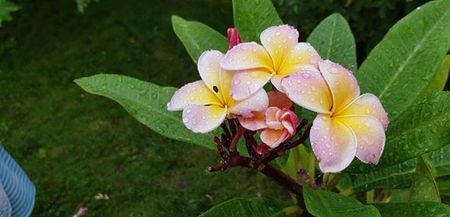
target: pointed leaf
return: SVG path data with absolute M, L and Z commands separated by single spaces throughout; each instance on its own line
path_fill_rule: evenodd
M 275 8 L 270 0 L 233 0 L 234 25 L 237 27 L 241 36 L 244 41 L 254 41 L 258 42 L 260 34 L 263 30 L 271 26 L 278 25 L 282 24 L 282 20 L 279 17 L 277 12 Z
M 413 184 L 410 191 L 410 196 L 409 201 L 414 202 L 441 202 L 438 188 L 433 175 L 431 166 L 427 159 L 423 157 L 419 157 L 417 165 L 416 172 L 413 179 Z
M 250 216 L 255 217 L 280 217 L 285 216 L 282 209 L 272 201 L 266 199 L 258 198 L 245 199 L 241 198 L 235 198 L 222 203 L 215 206 L 199 216 L 200 217 L 246 217 Z
M 363 92 L 370 92 L 378 95 L 391 120 L 394 120 L 400 114 L 413 104 L 416 99 L 428 85 L 435 76 L 441 63 L 449 49 L 450 39 L 450 1 L 444 0 L 432 1 L 418 8 L 409 14 L 393 26 L 388 32 L 381 42 L 372 50 L 367 58 L 363 63 L 357 74 L 358 80 Z
M 354 174 L 351 175 L 353 179 L 353 188 L 358 191 L 365 191 L 377 188 L 388 188 L 392 189 L 405 188 L 410 188 L 413 179 L 413 175 L 416 171 L 417 159 L 415 158 L 392 166 L 383 168 L 375 168 L 366 173 Z M 450 154 L 450 145 L 447 145 L 440 149 L 426 155 L 430 158 L 431 165 L 436 172 L 436 177 L 450 175 Z
M 305 185 L 304 190 L 304 197 L 307 210 L 313 215 L 319 217 L 358 217 L 362 216 L 367 217 L 380 217 L 379 213 L 375 207 L 371 205 L 365 205 L 358 201 L 352 198 L 346 197 L 342 195 L 336 193 L 323 190 L 313 190 Z
M 0 144 L 0 216 L 9 216 L 7 215 L 2 215 L 11 211 L 11 216 L 16 217 L 26 217 L 30 216 L 34 206 L 35 198 L 36 191 L 34 186 L 24 172 L 20 167 Z M 8 201 L 3 201 L 5 194 Z M 8 202 L 10 204 L 8 207 Z
M 213 149 L 215 148 L 212 142 L 214 135 L 213 133 L 203 134 L 196 134 L 187 129 L 182 122 L 180 112 L 168 112 L 166 106 L 176 89 L 172 87 L 161 87 L 155 84 L 120 75 L 108 74 L 99 74 L 93 76 L 82 78 L 75 80 L 78 85 L 86 91 L 90 93 L 107 97 L 119 103 L 135 118 L 140 122 L 161 135 L 177 140 Z
M 329 16 L 319 23 L 319 24 L 308 37 L 307 41 L 312 44 L 315 49 L 316 49 L 323 59 L 329 59 L 346 67 L 350 69 L 355 72 L 357 64 L 356 59 L 356 51 L 355 40 L 353 36 L 352 32 L 346 20 L 342 15 L 336 13 Z
M 403 217 L 401 216 L 408 217 L 444 217 L 449 215 L 450 211 L 450 206 L 441 203 L 431 202 L 415 202 L 411 203 L 393 203 L 375 204 L 379 211 L 383 217 Z
M 183 44 L 189 54 L 196 63 L 198 59 L 202 52 L 213 49 L 218 50 L 222 52 L 226 52 L 228 48 L 228 43 L 226 37 L 210 27 L 202 23 L 194 21 L 187 21 L 180 17 L 176 16 L 172 16 L 172 22 L 173 28 L 176 34 Z

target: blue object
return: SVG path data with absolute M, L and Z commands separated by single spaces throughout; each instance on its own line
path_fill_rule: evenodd
M 30 216 L 34 206 L 35 198 L 36 191 L 34 186 L 21 168 L 6 151 L 0 144 L 0 217 L 26 217 Z

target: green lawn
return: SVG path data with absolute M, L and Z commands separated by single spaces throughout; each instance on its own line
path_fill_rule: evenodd
M 218 158 L 214 152 L 191 145 L 177 142 L 163 138 L 137 122 L 117 104 L 107 99 L 87 94 L 73 83 L 73 79 L 102 72 L 123 74 L 164 85 L 179 86 L 184 83 L 198 78 L 195 66 L 173 32 L 170 23 L 170 15 L 176 14 L 189 19 L 200 20 L 223 32 L 232 22 L 232 11 L 230 1 L 138 1 L 105 0 L 91 4 L 84 14 L 78 14 L 74 1 L 39 1 L 23 0 L 18 2 L 23 7 L 12 23 L 7 23 L 0 31 L 0 85 L 2 93 L 0 97 L 0 140 L 23 167 L 37 187 L 37 199 L 35 208 L 32 216 L 72 216 L 81 202 L 89 208 L 88 216 L 194 216 L 220 202 L 233 197 L 276 196 L 280 203 L 289 203 L 287 192 L 263 176 L 247 170 L 234 169 L 221 174 L 210 174 L 205 170 L 208 165 L 218 162 Z M 111 200 L 98 201 L 93 198 L 98 192 L 107 193 Z

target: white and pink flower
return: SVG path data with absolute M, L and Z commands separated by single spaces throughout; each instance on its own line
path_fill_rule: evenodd
M 232 118 L 236 116 L 242 116 L 246 117 L 251 116 L 253 111 L 264 111 L 268 105 L 268 97 L 266 92 L 262 89 L 256 92 L 247 98 L 242 100 L 234 100 L 230 94 L 231 82 L 233 74 L 232 72 L 224 70 L 220 67 L 220 62 L 224 56 L 220 51 L 211 50 L 203 53 L 198 60 L 198 71 L 202 79 L 185 85 L 175 92 L 167 106 L 169 111 L 178 111 L 183 110 L 183 122 L 187 128 L 197 133 L 204 133 L 209 132 L 217 128 L 227 117 Z
M 247 42 L 238 44 L 229 50 L 221 62 L 221 66 L 226 70 L 237 71 L 232 79 L 231 92 L 232 97 L 237 100 L 242 100 L 257 92 L 270 80 L 275 87 L 280 91 L 282 91 L 280 84 L 282 78 L 292 73 L 307 69 L 317 69 L 317 65 L 321 58 L 312 46 L 308 43 L 298 42 L 299 34 L 295 28 L 287 25 L 281 25 L 268 28 L 261 33 L 260 38 L 262 45 L 260 45 L 255 42 Z
M 368 93 L 360 95 L 360 89 L 354 76 L 350 71 L 339 65 L 327 60 L 319 63 L 320 72 L 314 71 L 304 71 L 290 75 L 282 81 L 282 86 L 285 92 L 293 102 L 318 114 L 313 123 L 310 133 L 310 139 L 312 148 L 319 161 L 320 169 L 324 172 L 338 172 L 346 168 L 352 161 L 355 156 L 364 163 L 377 164 L 383 151 L 385 142 L 385 130 L 388 124 L 388 117 L 377 97 Z

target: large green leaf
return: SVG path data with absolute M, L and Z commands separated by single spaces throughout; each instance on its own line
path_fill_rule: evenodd
M 214 148 L 212 141 L 214 133 L 202 134 L 195 134 L 186 128 L 183 124 L 179 112 L 171 112 L 167 111 L 166 105 L 176 89 L 172 87 L 160 87 L 158 85 L 121 75 L 107 74 L 99 74 L 92 76 L 78 79 L 74 81 L 86 91 L 90 93 L 107 97 L 119 103 L 135 118 L 140 122 L 158 133 L 169 138 L 198 145 L 209 148 Z
M 441 180 L 437 180 L 437 184 L 439 189 L 440 194 L 446 196 L 450 196 L 450 178 L 446 178 L 448 179 Z
M 404 162 L 388 167 L 382 168 L 375 168 L 366 173 L 352 174 L 353 182 L 353 188 L 359 191 L 365 191 L 376 188 L 410 188 L 412 181 L 414 172 L 416 171 L 417 159 L 413 158 Z M 450 175 L 450 145 L 447 145 L 442 148 L 436 151 L 434 151 L 426 155 L 430 158 L 432 167 L 436 172 L 436 176 L 439 177 L 443 176 Z
M 438 188 L 436 183 L 434 179 L 434 175 L 432 174 L 432 170 L 430 162 L 424 157 L 419 157 L 417 164 L 416 172 L 413 179 L 413 185 L 411 186 L 410 195 L 409 201 L 414 202 L 441 202 Z
M 2 25 L 2 21 L 9 21 L 12 19 L 11 14 L 11 13 L 16 11 L 20 9 L 20 7 L 14 3 L 10 2 L 6 0 L 0 0 L 0 28 Z
M 241 36 L 244 41 L 259 41 L 259 36 L 262 31 L 268 27 L 282 24 L 282 20 L 279 18 L 278 14 L 275 9 L 275 8 L 270 0 L 233 0 L 234 24 L 238 29 Z
M 450 144 L 450 114 L 450 92 L 446 92 L 442 91 L 433 93 L 422 99 L 403 113 L 388 127 L 385 149 L 383 154 L 377 167 L 386 167 L 394 165 L 419 156 L 423 154 L 437 150 L 444 146 Z M 367 172 L 373 169 L 373 166 L 365 165 L 358 162 L 353 167 L 348 170 L 352 172 Z
M 285 216 L 283 210 L 277 205 L 272 201 L 266 200 L 268 199 L 258 198 L 245 199 L 243 198 L 235 198 L 222 203 L 215 206 L 199 216 L 200 217 L 251 217 L 280 217 Z
M 445 86 L 449 75 L 450 65 L 450 55 L 447 55 L 442 62 L 435 76 L 428 85 L 428 86 L 425 90 L 424 94 L 426 94 L 435 91 L 439 91 L 443 90 Z
M 346 20 L 342 15 L 336 13 L 329 16 L 322 21 L 313 31 L 308 38 L 307 41 L 313 45 L 323 59 L 329 59 L 346 67 L 350 69 L 355 72 L 357 63 L 356 58 L 356 51 L 355 40 L 353 36 L 352 32 Z
M 412 203 L 395 203 L 375 204 L 379 211 L 383 217 L 445 217 L 449 216 L 450 212 L 450 206 L 441 203 L 431 202 L 414 202 Z
M 304 197 L 307 210 L 313 215 L 319 217 L 357 217 L 361 216 L 368 217 L 379 217 L 380 215 L 376 208 L 371 205 L 365 205 L 354 199 L 333 192 L 321 190 L 313 190 L 306 186 L 305 185 L 304 192 Z
M 366 173 L 358 174 L 353 174 L 353 188 L 359 191 L 365 191 L 376 188 L 405 188 L 411 186 L 411 181 L 412 175 L 415 171 L 416 159 L 412 159 L 401 163 L 394 165 L 390 167 L 382 168 L 377 168 L 370 171 Z
M 450 1 L 446 0 L 437 0 L 428 3 L 410 13 L 391 28 L 381 42 L 372 50 L 367 58 L 363 63 L 357 75 L 359 83 L 363 92 L 370 92 L 378 95 L 389 116 L 392 121 L 400 114 L 413 104 L 416 99 L 427 87 L 430 82 L 435 76 L 441 63 L 449 49 L 450 39 Z
M 189 54 L 196 63 L 198 59 L 202 52 L 212 49 L 218 50 L 224 52 L 226 52 L 228 48 L 228 44 L 227 40 L 223 35 L 206 25 L 199 22 L 191 21 L 187 21 L 180 17 L 176 16 L 172 16 L 172 22 L 173 28 L 176 34 L 183 44 Z

